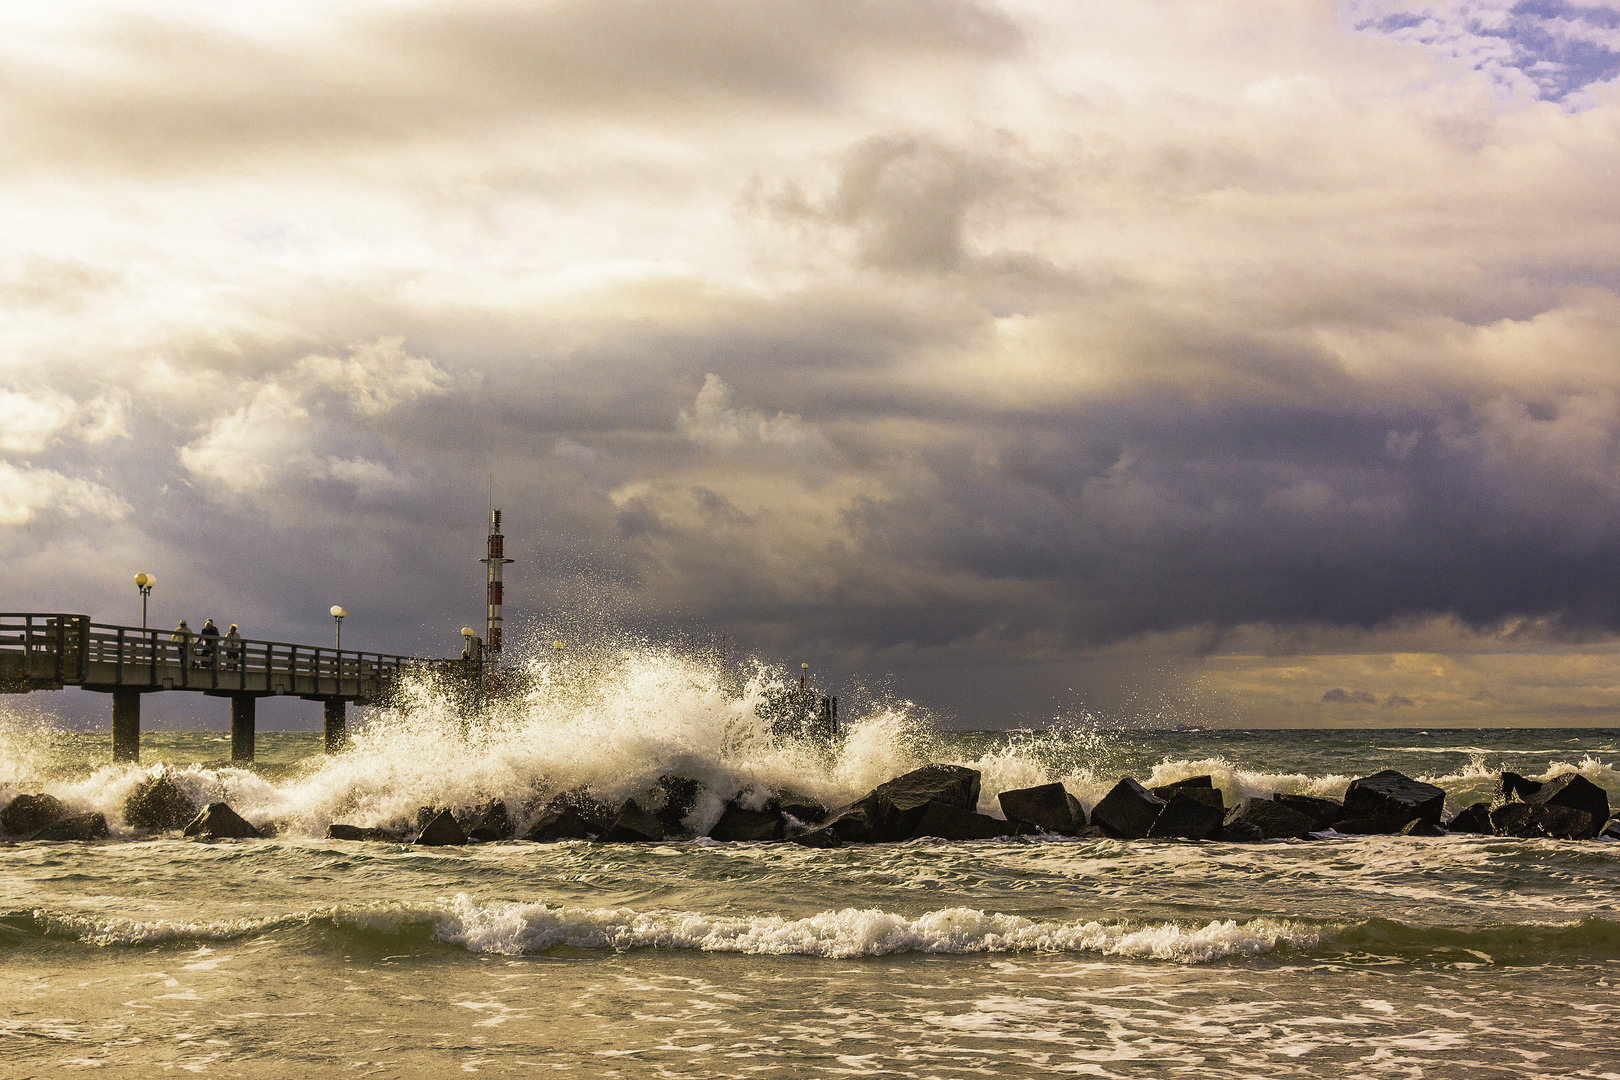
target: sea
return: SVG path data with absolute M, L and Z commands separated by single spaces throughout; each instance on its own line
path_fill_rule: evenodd
M 1620 730 L 1142 730 L 1087 717 L 1024 731 L 949 732 L 913 704 L 876 695 L 846 702 L 835 739 L 787 737 L 758 715 L 781 676 L 762 666 L 739 674 L 674 650 L 647 647 L 577 664 L 547 657 L 521 690 L 483 703 L 428 681 L 410 684 L 391 707 L 353 711 L 351 748 L 328 758 L 316 732 L 261 731 L 253 769 L 230 767 L 226 732 L 146 732 L 140 764 L 112 764 L 107 733 L 68 731 L 47 712 L 0 704 L 0 802 L 36 790 L 107 817 L 111 839 L 90 843 L 8 843 L 0 849 L 0 1076 L 445 1077 L 452 1075 L 634 1077 L 1620 1077 L 1620 843 L 1345 836 L 1261 844 L 1033 837 L 812 848 L 692 839 L 640 844 L 494 842 L 453 849 L 324 839 L 329 822 L 407 828 L 421 806 L 469 807 L 499 797 L 522 823 L 557 792 L 583 787 L 608 800 L 636 795 L 668 773 L 700 779 L 704 789 L 687 822 L 701 832 L 731 799 L 787 790 L 835 805 L 926 762 L 960 763 L 982 771 L 981 811 L 999 818 L 998 791 L 1058 780 L 1089 808 L 1123 775 L 1154 785 L 1208 773 L 1229 801 L 1285 791 L 1339 797 L 1353 778 L 1389 767 L 1445 788 L 1449 813 L 1490 796 L 1502 769 L 1541 779 L 1577 771 L 1620 800 Z M 273 838 L 206 842 L 130 830 L 122 808 L 134 786 L 162 770 L 200 803 L 224 800 Z

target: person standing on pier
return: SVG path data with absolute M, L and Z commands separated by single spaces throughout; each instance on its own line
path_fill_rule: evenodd
M 230 624 L 228 631 L 223 639 L 225 650 L 225 659 L 233 668 L 238 666 L 242 655 L 241 648 L 241 637 L 237 624 Z
M 208 640 L 200 643 L 197 656 L 200 666 L 207 666 L 214 656 L 214 641 L 219 638 L 220 633 L 212 619 L 208 618 L 199 632 L 199 636 Z
M 185 619 L 181 619 L 172 634 L 170 640 L 180 645 L 179 649 L 182 665 L 189 665 L 192 634 Z

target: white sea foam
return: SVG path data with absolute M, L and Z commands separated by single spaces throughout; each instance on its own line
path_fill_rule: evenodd
M 397 933 L 412 925 L 430 925 L 436 938 L 480 954 L 521 955 L 559 946 L 622 950 L 658 948 L 761 955 L 791 955 L 845 958 L 910 953 L 993 953 L 1036 952 L 1088 953 L 1128 959 L 1189 963 L 1268 953 L 1279 946 L 1313 948 L 1336 929 L 1277 919 L 1219 920 L 1199 925 L 1046 921 L 961 907 L 931 911 L 913 918 L 877 909 L 843 908 L 796 919 L 683 911 L 553 906 L 542 903 L 482 903 L 464 894 L 432 904 L 387 904 L 344 906 L 284 916 L 214 922 L 110 919 L 81 914 L 35 913 L 48 932 L 98 945 L 148 945 L 173 940 L 227 940 L 324 919 L 363 930 Z

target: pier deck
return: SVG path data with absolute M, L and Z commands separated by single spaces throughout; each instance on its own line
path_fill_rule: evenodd
M 175 641 L 173 631 L 95 623 L 87 616 L 67 613 L 0 613 L 0 693 L 22 693 L 75 686 L 113 696 L 112 736 L 115 760 L 139 760 L 139 695 L 152 692 L 189 691 L 232 699 L 232 761 L 252 761 L 255 702 L 263 696 L 296 696 L 325 703 L 328 752 L 338 749 L 346 737 L 345 704 L 369 704 L 382 700 L 405 671 L 439 662 L 424 658 L 261 640 L 193 636 Z

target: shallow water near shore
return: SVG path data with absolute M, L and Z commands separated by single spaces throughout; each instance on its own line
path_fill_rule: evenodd
M 255 770 L 230 769 L 222 733 L 147 734 L 141 767 L 110 764 L 105 739 L 32 724 L 0 725 L 0 801 L 37 789 L 107 815 L 114 837 L 99 844 L 20 844 L 0 849 L 0 1074 L 24 1076 L 95 1067 L 103 1076 L 177 1069 L 222 1076 L 524 1074 L 555 1071 L 593 1076 L 1620 1076 L 1620 843 L 1378 837 L 1251 845 L 1044 838 L 960 843 L 926 841 L 825 850 L 693 840 L 642 845 L 496 843 L 449 850 L 322 840 L 327 823 L 403 824 L 419 806 L 504 798 L 522 820 L 552 791 L 580 785 L 621 797 L 672 771 L 701 778 L 710 792 L 689 819 L 699 828 L 726 797 L 786 788 L 833 801 L 930 760 L 979 767 L 986 813 L 999 790 L 1058 779 L 1089 806 L 1122 774 L 1157 783 L 1209 772 L 1232 799 L 1284 790 L 1337 796 L 1353 777 L 1389 767 L 1443 786 L 1451 811 L 1487 795 L 1502 767 L 1539 778 L 1575 769 L 1620 799 L 1620 733 L 1609 731 L 1110 732 L 1076 725 L 1043 732 L 939 733 L 894 702 L 853 709 L 846 735 L 830 743 L 775 739 L 752 711 L 761 687 L 720 688 L 692 664 L 650 657 L 586 684 L 559 679 L 469 726 L 432 693 L 357 723 L 353 750 L 327 760 L 316 733 L 262 732 Z M 122 822 L 122 799 L 160 763 L 198 800 L 223 798 L 276 838 L 204 843 L 136 834 Z

